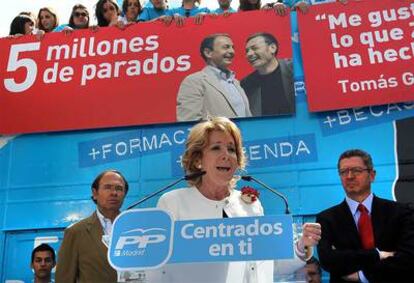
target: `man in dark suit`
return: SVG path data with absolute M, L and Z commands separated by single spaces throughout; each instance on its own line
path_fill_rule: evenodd
M 249 100 L 250 108 L 253 116 L 295 114 L 295 98 L 293 74 L 293 65 L 291 60 L 276 58 L 279 48 L 279 44 L 275 37 L 269 33 L 257 33 L 248 37 L 246 44 L 246 58 L 255 71 L 244 78 L 241 82 L 242 89 L 244 89 Z
M 113 220 L 119 215 L 121 206 L 128 191 L 128 183 L 121 173 L 115 170 L 107 170 L 97 176 L 92 185 L 92 198 L 97 206 L 97 210 L 89 217 L 69 227 L 65 231 L 63 241 L 58 254 L 58 263 L 56 271 L 56 282 L 63 282 L 67 283 L 76 282 L 117 282 L 117 273 L 109 264 L 107 258 L 107 247 L 104 243 L 108 238 L 111 232 Z
M 318 252 L 322 267 L 330 273 L 331 282 L 346 282 L 350 281 L 359 282 L 414 282 L 414 210 L 407 205 L 379 198 L 371 193 L 371 184 L 375 178 L 376 172 L 373 167 L 371 156 L 362 150 L 355 149 L 344 152 L 339 158 L 338 167 L 340 178 L 346 194 L 346 199 L 341 203 L 318 214 L 316 221 L 322 225 L 322 237 L 318 246 Z

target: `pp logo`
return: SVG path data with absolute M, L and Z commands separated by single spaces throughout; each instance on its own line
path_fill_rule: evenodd
M 172 252 L 173 230 L 173 221 L 171 217 L 167 212 L 156 209 L 138 209 L 124 212 L 118 216 L 114 223 L 111 241 L 108 251 L 108 260 L 113 267 L 118 270 L 139 270 L 153 268 L 157 268 L 166 263 L 170 257 Z
M 140 255 L 145 254 L 146 247 L 150 244 L 157 244 L 165 241 L 167 237 L 165 235 L 166 230 L 161 228 L 156 228 L 144 230 L 144 229 L 137 228 L 129 231 L 123 232 L 121 238 L 120 236 L 118 240 L 115 249 L 115 254 L 121 255 L 120 250 L 131 245 L 135 246 L 138 250 Z M 136 255 L 138 254 L 133 254 Z

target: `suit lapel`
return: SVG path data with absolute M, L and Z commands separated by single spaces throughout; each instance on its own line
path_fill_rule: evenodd
M 87 229 L 88 233 L 91 238 L 91 244 L 95 245 L 96 251 L 98 252 L 100 259 L 101 262 L 106 263 L 107 261 L 107 248 L 102 241 L 103 231 L 102 225 L 101 224 L 97 216 L 96 212 L 94 212 L 94 214 L 90 217 L 89 218 L 87 224 Z
M 208 66 L 203 69 L 204 75 L 206 82 L 219 92 L 219 94 L 223 96 L 223 97 L 226 101 L 230 109 L 233 111 L 234 115 L 238 115 L 230 102 L 228 94 L 217 77 L 216 74 L 214 74 L 212 70 L 210 70 Z
M 376 240 L 381 238 L 380 236 L 382 233 L 384 227 L 383 226 L 381 221 L 381 215 L 385 215 L 382 213 L 385 213 L 382 208 L 383 207 L 381 204 L 379 199 L 374 195 L 372 204 L 371 213 L 371 220 L 373 228 L 374 236 L 374 241 L 376 245 L 378 244 Z
M 250 107 L 248 99 L 246 95 L 241 95 L 244 93 L 245 93 L 243 89 L 238 81 L 234 81 L 234 85 L 235 85 L 239 93 L 240 94 L 246 109 L 246 113 L 244 113 L 248 116 L 252 116 L 251 115 Z
M 291 98 L 290 96 L 292 95 L 290 92 L 290 84 L 292 84 L 295 82 L 292 82 L 290 78 L 293 76 L 289 70 L 289 69 L 285 60 L 278 60 L 282 76 L 283 89 L 284 89 L 283 95 L 284 95 L 286 100 L 290 102 Z

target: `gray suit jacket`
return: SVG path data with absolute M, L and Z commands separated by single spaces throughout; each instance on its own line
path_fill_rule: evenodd
M 56 283 L 87 282 L 109 282 L 113 283 L 117 281 L 117 273 L 109 264 L 107 258 L 107 248 L 102 242 L 103 229 L 95 211 L 91 216 L 65 229 L 64 238 L 61 246 L 59 250 L 55 279 Z
M 177 97 L 177 121 L 184 121 L 197 120 L 205 118 L 208 116 L 224 116 L 230 118 L 238 117 L 229 99 L 229 95 L 221 85 L 219 80 L 213 70 L 207 67 L 198 72 L 189 75 L 181 83 Z M 240 86 L 239 81 L 235 80 L 235 85 L 241 95 L 247 111 L 243 117 L 250 117 L 251 113 L 249 107 L 249 103 L 244 91 Z

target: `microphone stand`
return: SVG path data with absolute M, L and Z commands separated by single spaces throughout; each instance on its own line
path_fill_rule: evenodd
M 259 184 L 281 198 L 284 202 L 285 206 L 285 214 L 290 214 L 290 212 L 287 198 L 284 195 L 277 191 L 272 188 L 261 181 L 251 176 L 247 175 L 243 176 L 241 176 L 241 180 L 242 179 L 249 182 L 253 181 Z M 305 246 L 304 249 L 306 254 L 308 253 L 309 247 Z
M 200 171 L 202 172 L 197 172 L 192 174 L 186 175 L 175 181 L 171 183 L 157 191 L 156 191 L 136 202 L 130 206 L 125 210 L 127 210 L 131 209 L 138 205 L 155 196 L 169 189 L 180 182 L 186 180 L 190 180 L 196 178 L 205 174 L 207 172 L 203 171 Z
M 290 212 L 287 198 L 282 194 L 272 188 L 261 181 L 251 176 L 247 175 L 243 176 L 241 176 L 241 180 L 242 179 L 249 182 L 252 181 L 253 181 L 259 184 L 274 194 L 278 196 L 284 201 L 285 207 L 285 214 L 290 214 Z

